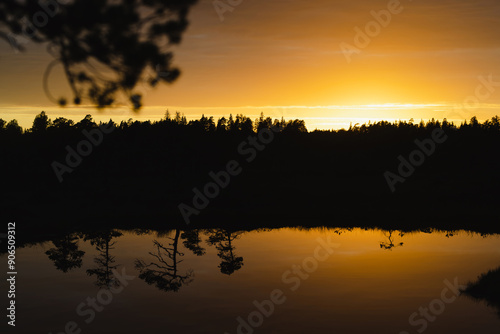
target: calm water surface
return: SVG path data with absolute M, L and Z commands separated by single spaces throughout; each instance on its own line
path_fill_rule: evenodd
M 247 232 L 229 232 L 225 230 L 206 230 L 195 232 L 172 231 L 164 233 L 149 231 L 136 232 L 112 230 L 96 233 L 69 235 L 29 247 L 17 250 L 17 318 L 15 331 L 2 324 L 6 331 L 20 333 L 271 333 L 445 333 L 500 333 L 500 319 L 498 310 L 454 293 L 454 285 L 476 280 L 479 275 L 500 266 L 500 239 L 496 236 L 484 236 L 463 232 L 402 233 L 398 231 L 321 229 L 308 230 L 292 229 L 279 229 Z M 116 273 L 132 276 L 120 280 Z

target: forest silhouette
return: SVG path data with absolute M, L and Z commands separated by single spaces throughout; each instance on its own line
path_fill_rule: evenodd
M 237 161 L 242 171 L 198 214 L 191 217 L 195 226 L 216 228 L 223 227 L 309 226 L 313 225 L 380 227 L 391 229 L 435 227 L 445 229 L 491 230 L 491 221 L 498 221 L 500 120 L 498 116 L 481 123 L 475 117 L 457 126 L 445 120 L 422 122 L 403 121 L 393 122 L 381 121 L 334 131 L 308 131 L 303 120 L 272 119 L 263 115 L 255 120 L 242 115 L 219 118 L 207 117 L 189 121 L 181 113 L 168 114 L 160 121 L 123 121 L 118 124 L 111 121 L 97 124 L 89 114 L 77 122 L 61 117 L 52 121 L 43 111 L 35 117 L 32 128 L 24 130 L 14 120 L 7 122 L 0 119 L 0 153 L 2 157 L 1 171 L 4 178 L 0 215 L 31 225 L 57 228 L 117 222 L 137 227 L 144 225 L 185 225 L 177 207 L 182 203 L 192 204 L 194 188 L 202 189 L 211 180 L 209 172 L 223 171 L 229 160 Z M 397 173 L 399 156 L 406 157 L 417 148 L 414 141 L 431 138 L 435 129 L 441 129 L 449 139 L 436 146 L 435 152 L 391 193 L 384 176 L 387 171 Z M 69 150 L 76 152 L 81 142 L 90 140 L 88 135 L 104 128 L 108 129 L 77 166 L 63 173 L 59 183 L 54 163 L 65 165 Z M 250 138 L 258 138 L 264 132 L 273 134 L 270 140 L 252 145 Z

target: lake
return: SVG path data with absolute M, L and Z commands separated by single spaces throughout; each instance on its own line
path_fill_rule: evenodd
M 317 228 L 313 229 L 283 228 L 233 232 L 221 229 L 190 231 L 111 230 L 55 236 L 48 241 L 17 249 L 16 316 L 16 333 L 246 333 L 493 333 L 498 333 L 500 328 L 499 310 L 460 294 L 457 288 L 500 266 L 500 240 L 498 235 L 483 235 L 464 231 L 446 232 L 433 230 L 409 233 L 358 228 L 350 229 Z

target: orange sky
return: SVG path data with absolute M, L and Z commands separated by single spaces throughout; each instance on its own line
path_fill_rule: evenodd
M 427 119 L 433 117 L 459 120 L 477 115 L 481 120 L 499 114 L 500 96 L 500 2 L 496 0 L 404 0 L 396 7 L 400 13 L 391 15 L 390 23 L 373 34 L 367 46 L 359 49 L 359 54 L 352 54 L 350 63 L 340 49 L 341 42 L 355 46 L 356 26 L 363 30 L 374 18 L 370 12 L 385 10 L 393 0 L 263 0 L 243 1 L 231 11 L 224 12 L 222 22 L 211 0 L 201 0 L 190 15 L 191 24 L 181 45 L 175 48 L 175 63 L 184 73 L 174 85 L 143 91 L 147 108 L 136 115 L 124 109 L 99 113 L 91 109 L 57 108 L 45 97 L 41 83 L 43 72 L 50 59 L 44 47 L 29 43 L 25 54 L 15 54 L 3 40 L 0 45 L 0 117 L 6 119 L 18 118 L 23 126 L 30 126 L 33 117 L 43 109 L 53 118 L 62 115 L 77 119 L 90 112 L 98 119 L 121 119 L 133 116 L 140 119 L 159 119 L 166 109 L 183 111 L 190 117 L 198 117 L 203 113 L 214 116 L 241 113 L 257 116 L 261 111 L 273 117 L 304 118 L 309 128 L 338 128 L 353 123 L 382 119 Z M 68 91 L 62 77 L 56 73 L 51 79 L 51 88 L 56 97 Z M 472 107 L 453 113 L 455 107 L 476 96 Z M 498 82 L 487 87 L 479 80 Z

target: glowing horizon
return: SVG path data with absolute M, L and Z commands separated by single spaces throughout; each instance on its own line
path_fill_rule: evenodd
M 35 115 L 44 110 L 52 120 L 58 117 L 63 117 L 77 121 L 81 120 L 86 114 L 91 114 L 96 122 L 112 120 L 118 122 L 130 119 L 144 121 L 148 120 L 157 121 L 164 117 L 167 109 L 172 116 L 177 111 L 185 115 L 188 120 L 198 119 L 203 115 L 216 118 L 225 117 L 232 115 L 242 114 L 253 119 L 258 118 L 261 112 L 267 117 L 275 119 L 301 119 L 305 121 L 308 130 L 331 130 L 346 129 L 351 125 L 372 123 L 382 121 L 408 121 L 412 118 L 416 124 L 422 120 L 426 122 L 432 118 L 441 121 L 446 118 L 450 122 L 460 125 L 464 121 L 469 121 L 471 117 L 487 113 L 488 108 L 500 112 L 500 105 L 486 105 L 481 108 L 468 111 L 467 117 L 460 118 L 461 113 L 454 112 L 455 105 L 449 104 L 404 104 L 391 103 L 376 105 L 340 105 L 318 106 L 250 106 L 228 107 L 193 107 L 171 106 L 146 106 L 142 112 L 136 113 L 125 107 L 119 107 L 96 113 L 92 107 L 86 106 L 67 107 L 63 108 L 55 107 L 45 108 L 41 106 L 34 107 L 30 106 L 0 106 L 2 113 L 1 118 L 7 121 L 17 119 L 20 125 L 26 129 L 31 127 Z M 416 117 L 426 109 L 433 109 L 435 117 Z M 478 117 L 479 121 L 484 121 L 492 117 Z M 310 110 L 316 110 L 313 116 Z M 378 113 L 386 115 L 377 117 Z M 39 108 L 35 113 L 34 108 Z

